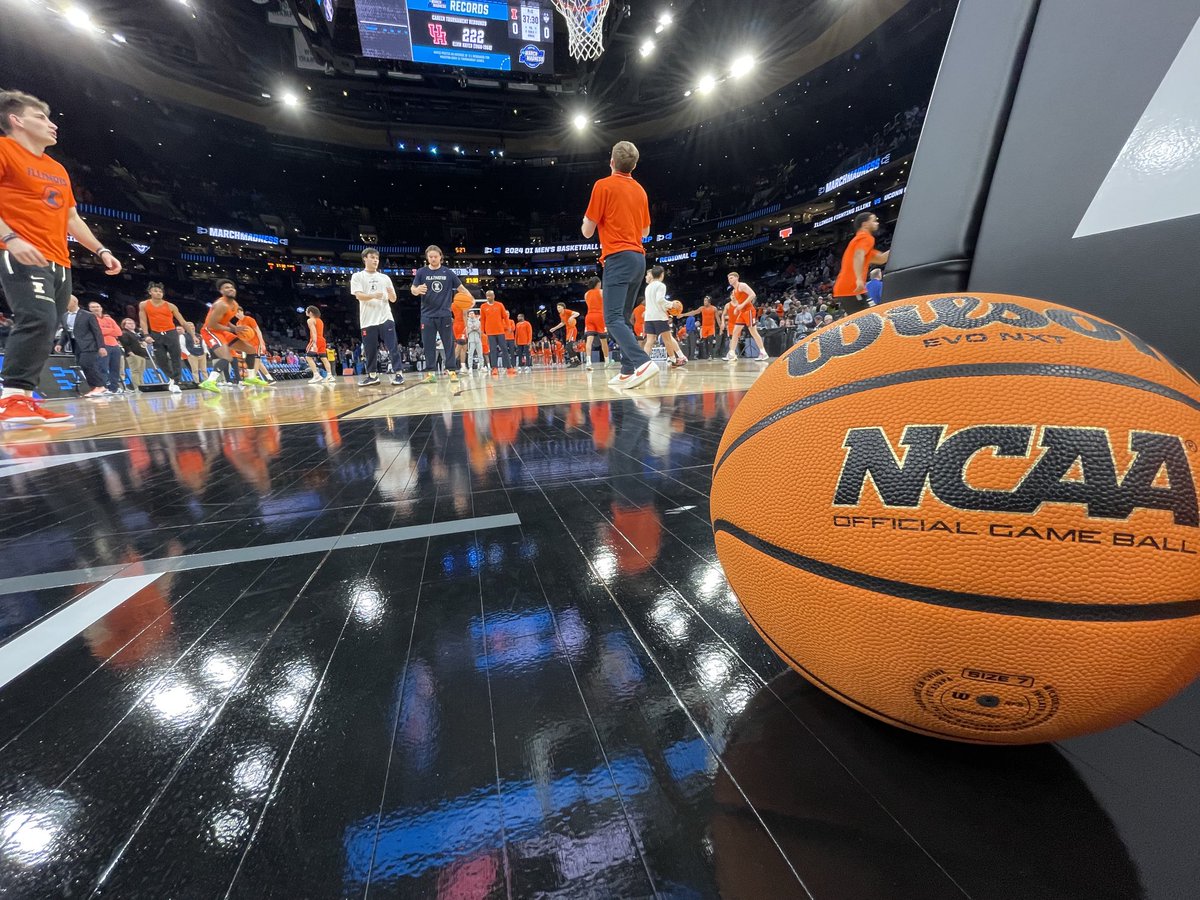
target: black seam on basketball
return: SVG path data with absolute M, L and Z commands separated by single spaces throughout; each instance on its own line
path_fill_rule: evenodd
M 1054 377 L 1103 382 L 1149 392 L 1184 404 L 1200 412 L 1200 401 L 1166 386 L 1135 376 L 1106 370 L 1075 366 L 1028 363 L 993 363 L 989 364 L 968 364 L 908 370 L 880 375 L 831 388 L 793 402 L 771 413 L 751 426 L 732 443 L 714 466 L 714 476 L 729 456 L 745 441 L 784 418 L 831 400 L 884 387 L 950 378 L 1008 376 Z
M 859 572 L 810 558 L 770 543 L 724 520 L 718 520 L 713 524 L 714 534 L 723 532 L 756 550 L 783 563 L 826 579 L 877 593 L 931 605 L 992 614 L 1056 620 L 1110 622 L 1134 622 L 1172 620 L 1200 615 L 1200 599 L 1120 605 L 1104 604 L 1077 604 L 1058 601 L 1045 601 L 960 592 L 888 579 Z
M 892 716 L 840 691 L 815 674 L 807 667 L 798 661 L 770 637 L 745 606 L 741 604 L 743 614 L 751 621 L 774 652 L 788 662 L 813 683 L 836 698 L 849 705 L 877 717 L 882 720 L 927 736 L 946 739 L 947 733 L 928 729 L 903 719 Z M 955 734 L 955 739 L 960 739 L 967 742 L 988 744 L 1000 746 L 1010 746 L 1009 742 L 988 740 L 973 734 L 968 737 Z

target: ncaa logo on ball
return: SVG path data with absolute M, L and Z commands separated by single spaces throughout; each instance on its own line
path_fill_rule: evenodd
M 544 50 L 532 44 L 528 44 L 521 49 L 519 57 L 521 63 L 532 69 L 538 68 L 545 62 L 546 54 Z

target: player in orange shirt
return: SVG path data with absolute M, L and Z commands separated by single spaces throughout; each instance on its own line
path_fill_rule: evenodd
M 148 297 L 139 304 L 139 325 L 151 345 L 155 362 L 159 369 L 168 376 L 168 390 L 172 393 L 182 393 L 178 383 L 181 379 L 181 348 L 175 328 L 177 323 L 186 328 L 187 324 L 174 303 L 164 300 L 164 286 L 160 283 L 150 283 L 147 289 Z
M 508 313 L 503 304 L 497 302 L 494 291 L 487 291 L 485 297 L 485 302 L 480 306 L 482 331 L 489 345 L 489 356 L 492 377 L 498 376 L 499 370 L 498 363 L 502 364 L 509 375 L 517 374 L 511 358 L 507 337 L 506 323 L 508 319 Z
M 632 315 L 632 330 L 636 337 L 639 341 L 644 338 L 645 326 L 645 313 L 646 311 L 644 302 L 638 304 L 634 309 Z
M 720 324 L 721 317 L 717 308 L 713 305 L 711 295 L 705 295 L 701 307 L 683 313 L 683 317 L 699 315 L 701 320 L 700 329 L 700 357 L 706 359 L 713 359 L 716 354 L 716 337 Z
M 604 315 L 603 298 L 601 287 L 601 279 L 593 276 L 585 296 L 587 311 L 585 319 L 585 343 L 584 360 L 586 370 L 592 371 L 593 339 L 598 342 L 605 369 L 615 364 L 610 358 L 607 332 Z
M 758 362 L 769 362 L 770 358 L 767 354 L 763 340 L 754 323 L 754 302 L 757 295 L 747 282 L 742 282 L 738 272 L 729 272 L 728 279 L 732 293 L 734 324 L 731 334 L 731 344 L 729 352 L 725 357 L 725 361 L 737 361 L 736 348 L 743 328 L 747 330 L 759 349 Z
M 533 338 L 532 324 L 526 320 L 524 314 L 519 313 L 515 324 L 514 335 L 516 350 L 516 363 L 518 368 L 524 367 L 527 372 L 532 372 L 531 346 Z
M 866 285 L 869 266 L 887 264 L 891 251 L 879 252 L 875 250 L 875 236 L 879 228 L 879 221 L 875 213 L 863 212 L 855 217 L 854 224 L 856 233 L 849 243 L 844 253 L 841 268 L 831 293 L 845 316 L 869 308 Z
M 78 213 L 68 173 L 62 165 L 45 154 L 46 149 L 57 143 L 57 127 L 51 119 L 49 107 L 36 97 L 20 92 L 0 92 L 0 229 L 0 282 L 15 320 L 5 351 L 0 398 L 0 422 L 44 425 L 71 419 L 70 414 L 44 409 L 33 396 L 50 354 L 57 323 L 66 312 L 72 292 L 71 263 L 67 235 L 96 256 L 110 277 L 121 273 L 121 262 L 96 238 Z
M 309 336 L 309 341 L 306 347 L 306 358 L 312 374 L 310 384 L 333 383 L 335 380 L 331 369 L 322 379 L 318 365 L 318 361 L 324 361 L 328 350 L 324 330 L 324 323 L 319 309 L 314 306 L 308 306 L 305 311 Z
M 572 357 L 570 349 L 574 344 L 578 337 L 576 321 L 579 316 L 579 312 L 569 309 L 564 302 L 558 302 L 557 307 L 561 322 L 548 330 L 552 334 L 560 329 L 565 329 L 562 339 L 565 345 L 565 354 L 568 360 Z
M 252 375 L 244 380 L 246 384 L 257 384 L 260 379 L 264 386 L 274 385 L 275 380 L 266 368 L 264 358 L 267 352 L 264 338 L 256 320 L 245 311 L 239 304 L 239 316 L 237 320 L 237 326 L 249 328 L 253 331 L 257 352 L 253 354 L 247 354 L 246 359 L 247 368 L 253 373 L 257 373 L 257 379 Z
M 255 355 L 258 351 L 257 336 L 251 328 L 233 325 L 233 319 L 237 317 L 240 308 L 236 299 L 237 287 L 230 279 L 221 279 L 216 284 L 221 295 L 213 302 L 201 331 L 201 338 L 215 360 L 212 372 L 199 384 L 199 388 L 219 394 L 217 379 L 220 374 L 228 381 L 232 380 L 230 368 L 233 357 L 232 351 Z M 247 383 L 264 385 L 261 379 L 246 378 Z

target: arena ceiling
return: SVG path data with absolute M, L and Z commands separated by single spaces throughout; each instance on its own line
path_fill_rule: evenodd
M 161 102 L 180 104 L 258 124 L 274 134 L 363 148 L 387 149 L 406 137 L 427 133 L 440 141 L 505 147 L 511 156 L 572 152 L 604 146 L 616 136 L 642 140 L 663 138 L 766 96 L 875 35 L 917 27 L 926 11 L 945 11 L 946 2 L 913 0 L 614 0 L 606 19 L 605 52 L 597 62 L 579 64 L 568 56 L 565 26 L 556 15 L 556 63 L 554 73 L 495 77 L 485 72 L 370 59 L 361 56 L 353 0 L 333 0 L 334 25 L 325 26 L 321 0 L 0 0 L 0 50 L 15 64 L 35 65 L 48 54 L 58 66 L 112 78 Z M 693 90 L 707 72 L 721 78 L 740 54 L 751 54 L 757 65 L 745 78 L 723 80 L 703 97 Z M 673 24 L 654 35 L 662 12 L 670 11 Z M 640 51 L 647 37 L 655 37 L 657 50 L 647 57 Z M 578 115 L 588 120 L 583 130 L 571 124 Z M 294 106 L 280 102 L 289 93 L 299 100 Z

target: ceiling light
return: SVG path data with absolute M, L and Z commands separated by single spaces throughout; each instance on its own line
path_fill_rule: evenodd
M 262 92 L 261 97 L 265 99 L 271 99 L 272 95 L 270 93 L 266 92 Z
M 755 65 L 755 58 L 747 53 L 736 58 L 732 64 L 730 71 L 731 76 L 735 78 L 739 78 L 751 71 Z
M 70 5 L 63 12 L 63 16 L 68 23 L 74 27 L 84 30 L 92 29 L 94 26 L 91 20 L 90 15 L 86 10 L 76 5 Z
M 582 113 L 574 115 L 573 122 L 574 126 L 577 130 L 581 131 L 586 129 L 589 123 L 588 117 Z
M 710 74 L 702 76 L 696 88 L 697 92 L 704 94 L 710 93 L 716 87 L 716 80 L 714 76 Z
M 285 106 L 294 108 L 299 106 L 300 101 L 298 96 L 289 91 L 282 94 L 282 101 Z
M 111 38 L 116 42 L 122 44 L 126 44 L 127 40 L 122 34 L 118 33 L 114 33 Z
M 653 53 L 656 48 L 656 42 L 652 39 L 648 39 L 641 45 L 639 53 L 643 57 L 648 57 Z
M 673 16 L 671 12 L 667 11 L 663 11 L 659 16 L 657 21 L 660 28 L 665 28 L 670 26 L 673 22 Z

